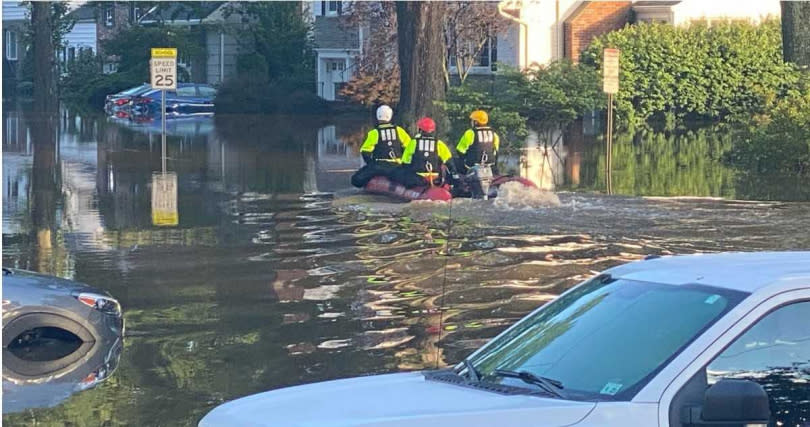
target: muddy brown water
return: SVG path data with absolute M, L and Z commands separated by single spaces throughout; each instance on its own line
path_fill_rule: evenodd
M 368 127 L 363 120 L 238 118 L 233 117 L 181 119 L 169 123 L 167 168 L 177 176 L 177 226 L 162 227 L 152 224 L 152 174 L 161 171 L 159 123 L 135 124 L 63 113 L 51 122 L 13 110 L 4 112 L 3 159 L 3 266 L 34 270 L 79 280 L 107 290 L 122 302 L 127 328 L 121 360 L 111 378 L 84 392 L 73 390 L 48 403 L 34 400 L 25 410 L 3 416 L 7 425 L 193 425 L 216 404 L 252 393 L 298 384 L 359 375 L 431 368 L 456 362 L 526 313 L 600 270 L 652 254 L 810 248 L 810 204 L 796 201 L 793 190 L 771 193 L 770 201 L 735 200 L 757 195 L 718 161 L 683 173 L 701 182 L 673 181 L 672 186 L 619 185 L 622 195 L 606 196 L 593 192 L 598 185 L 600 166 L 590 145 L 561 147 L 555 169 L 522 168 L 556 189 L 557 194 L 520 194 L 498 201 L 456 201 L 450 207 L 432 203 L 399 204 L 351 191 L 347 178 L 360 162 L 353 145 Z M 657 173 L 651 170 L 632 172 L 640 177 Z

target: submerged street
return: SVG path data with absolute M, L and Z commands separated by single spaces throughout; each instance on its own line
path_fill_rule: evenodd
M 371 123 L 363 117 L 337 120 L 324 117 L 230 117 L 178 119 L 168 123 L 167 169 L 177 174 L 178 226 L 161 228 L 152 224 L 152 175 L 161 170 L 160 123 L 135 124 L 63 112 L 53 130 L 56 140 L 40 139 L 37 118 L 4 108 L 3 163 L 3 266 L 38 271 L 87 283 L 112 293 L 122 304 L 126 330 L 118 367 L 105 382 L 87 391 L 71 386 L 31 392 L 4 379 L 4 405 L 20 409 L 2 416 L 10 424 L 69 422 L 79 425 L 192 425 L 217 404 L 253 393 L 291 385 L 359 375 L 433 368 L 455 363 L 528 312 L 603 269 L 652 254 L 794 249 L 810 247 L 810 206 L 795 189 L 773 177 L 751 175 L 728 167 L 714 152 L 726 137 L 703 131 L 683 136 L 617 135 L 617 147 L 639 160 L 633 169 L 616 166 L 613 197 L 596 193 L 603 181 L 602 144 L 596 135 L 570 136 L 553 149 L 516 154 L 511 168 L 557 194 L 514 192 L 494 201 L 458 200 L 449 206 L 431 202 L 403 204 L 361 194 L 349 186 L 349 176 L 361 163 L 357 146 Z M 677 169 L 677 179 L 653 178 Z M 644 144 L 655 139 L 657 152 Z M 55 168 L 38 167 L 51 159 Z

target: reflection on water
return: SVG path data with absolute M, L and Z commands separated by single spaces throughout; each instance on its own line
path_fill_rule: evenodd
M 597 271 L 651 253 L 686 253 L 700 251 L 800 248 L 810 246 L 810 217 L 807 204 L 666 198 L 608 197 L 584 193 L 559 193 L 559 203 L 524 205 L 469 200 L 453 202 L 453 226 L 448 236 L 446 205 L 376 203 L 373 210 L 358 197 L 344 198 L 352 171 L 361 163 L 356 148 L 369 124 L 347 119 L 263 117 L 221 117 L 169 123 L 167 169 L 177 175 L 178 225 L 160 228 L 152 224 L 152 175 L 161 169 L 160 138 L 151 125 L 120 123 L 66 113 L 49 119 L 4 110 L 3 166 L 3 264 L 72 278 L 106 289 L 122 301 L 128 331 L 119 367 L 115 375 L 97 388 L 74 395 L 55 408 L 4 416 L 4 423 L 68 423 L 98 425 L 114 420 L 135 425 L 192 425 L 212 406 L 229 399 L 277 387 L 355 375 L 428 368 L 455 362 L 529 311 Z M 558 188 L 598 188 L 599 148 L 583 135 L 580 142 L 570 140 L 549 153 L 551 176 Z M 706 155 L 679 153 L 677 172 Z M 728 185 L 687 187 L 684 182 L 681 195 L 704 188 L 720 196 Z M 647 156 L 652 169 L 670 153 L 668 146 Z M 642 194 L 673 194 L 653 187 L 614 185 L 621 189 L 645 189 Z M 691 179 L 698 179 L 721 167 L 704 163 Z M 719 181 L 734 186 L 718 171 Z M 450 257 L 443 254 L 449 237 Z

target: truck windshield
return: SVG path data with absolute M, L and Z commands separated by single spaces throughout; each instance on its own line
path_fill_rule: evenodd
M 746 293 L 700 285 L 671 285 L 598 277 L 529 316 L 486 346 L 470 360 L 480 376 L 481 380 L 521 387 L 531 387 L 518 379 L 497 375 L 496 370 L 523 372 L 558 381 L 563 385 L 567 398 L 591 400 L 629 400 L 668 362 L 692 341 L 744 298 Z

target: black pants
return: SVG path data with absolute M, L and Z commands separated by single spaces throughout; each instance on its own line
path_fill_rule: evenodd
M 383 162 L 381 161 L 368 164 L 359 169 L 351 178 L 351 182 L 353 186 L 360 188 L 364 187 L 374 176 L 383 176 L 396 181 L 401 171 L 404 168 L 397 164 L 389 162 Z

